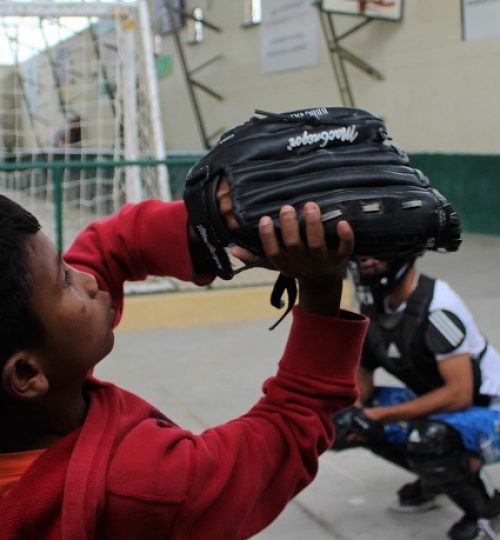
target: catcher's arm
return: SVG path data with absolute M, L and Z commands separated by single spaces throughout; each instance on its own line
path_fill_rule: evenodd
M 374 373 L 359 365 L 357 376 L 357 380 L 360 393 L 359 400 L 359 404 L 363 406 L 371 396 L 374 390 Z

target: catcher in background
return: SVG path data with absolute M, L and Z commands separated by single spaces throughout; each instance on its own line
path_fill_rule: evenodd
M 301 240 L 295 208 L 285 204 L 280 211 L 281 244 L 271 219 L 264 214 L 259 223 L 259 236 L 269 264 L 299 281 L 299 298 L 285 350 L 275 376 L 268 378 L 255 405 L 245 415 L 197 434 L 184 430 L 151 405 L 123 389 L 89 376 L 94 366 L 110 352 L 114 344 L 113 328 L 122 317 L 124 280 L 143 280 L 148 274 L 167 275 L 207 285 L 214 277 L 207 269 L 204 247 L 193 233 L 184 203 L 155 201 L 126 205 L 118 214 L 88 225 L 63 258 L 42 231 L 34 215 L 0 194 L 0 519 L 2 540 L 119 539 L 240 540 L 254 535 L 273 521 L 293 497 L 313 480 L 318 468 L 318 456 L 333 444 L 332 414 L 352 404 L 357 396 L 355 374 L 368 321 L 363 316 L 338 311 L 345 265 L 353 247 L 353 232 L 345 220 L 336 227 L 341 242 L 336 249 L 327 249 L 319 209 L 315 203 L 305 204 L 306 240 Z M 223 212 L 230 223 L 231 207 L 225 203 Z M 234 253 L 244 259 L 250 254 L 237 248 Z
M 363 350 L 358 376 L 360 399 L 356 407 L 337 414 L 334 419 L 337 430 L 334 450 L 363 446 L 380 456 L 415 473 L 419 478 L 398 490 L 398 503 L 393 509 L 401 512 L 429 510 L 436 507 L 436 495 L 446 493 L 464 512 L 464 516 L 449 529 L 448 536 L 454 540 L 468 540 L 497 537 L 489 520 L 500 514 L 500 493 L 493 488 L 486 477 L 483 465 L 500 460 L 500 354 L 481 335 L 469 311 L 460 298 L 444 280 L 431 278 L 418 272 L 414 257 L 403 257 L 387 262 L 373 259 L 359 260 L 350 264 L 361 312 L 369 317 L 371 322 Z M 383 368 L 402 382 L 404 387 L 374 386 L 374 373 L 377 368 Z

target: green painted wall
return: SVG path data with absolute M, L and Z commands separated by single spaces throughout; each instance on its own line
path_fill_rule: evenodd
M 421 153 L 409 154 L 412 166 L 421 170 L 429 179 L 432 185 L 442 193 L 451 202 L 459 213 L 464 231 L 488 234 L 500 235 L 500 155 L 441 154 Z

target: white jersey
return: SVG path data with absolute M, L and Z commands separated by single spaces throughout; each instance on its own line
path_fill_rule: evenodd
M 477 327 L 469 310 L 461 299 L 445 281 L 436 278 L 434 293 L 429 309 L 429 320 L 438 327 L 440 331 L 448 337 L 450 341 L 456 340 L 459 344 L 451 351 L 444 354 L 436 354 L 437 361 L 462 353 L 468 353 L 474 358 L 478 358 L 488 345 L 480 360 L 480 366 L 482 381 L 480 388 L 480 393 L 491 397 L 491 408 L 500 409 L 500 354 L 491 344 L 487 344 L 485 339 Z M 442 311 L 454 314 L 461 321 L 463 327 L 454 324 Z

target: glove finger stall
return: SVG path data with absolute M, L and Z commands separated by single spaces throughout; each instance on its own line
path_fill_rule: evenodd
M 264 208 L 273 203 L 280 205 L 293 200 L 304 201 L 327 197 L 331 193 L 340 189 L 366 187 L 375 189 L 390 186 L 429 187 L 428 179 L 417 170 L 402 166 L 377 166 L 368 165 L 363 166 L 340 168 L 326 168 L 310 173 L 306 171 L 288 178 L 286 170 L 278 171 L 275 175 L 275 167 L 268 174 L 255 177 L 251 166 L 246 175 L 244 169 L 238 167 L 234 170 L 228 170 L 226 174 L 231 188 L 233 204 L 237 219 L 240 218 L 242 226 L 256 215 L 262 216 Z
M 289 201 L 297 210 L 302 235 L 305 239 L 305 228 L 302 210 L 303 204 L 309 200 L 314 200 L 321 208 L 327 246 L 335 248 L 338 244 L 336 227 L 339 220 L 344 219 L 350 223 L 355 235 L 354 257 L 372 257 L 382 259 L 391 258 L 395 256 L 420 254 L 425 250 L 437 250 L 456 251 L 460 244 L 460 226 L 458 217 L 452 206 L 434 189 L 415 187 L 393 187 L 340 189 L 325 195 L 308 193 L 305 199 L 303 194 Z M 255 214 L 251 219 L 247 219 L 242 230 L 246 231 L 239 239 L 239 243 L 255 251 L 259 243 L 257 228 L 259 216 Z M 279 208 L 270 206 L 260 209 L 272 217 L 278 233 L 280 233 Z

